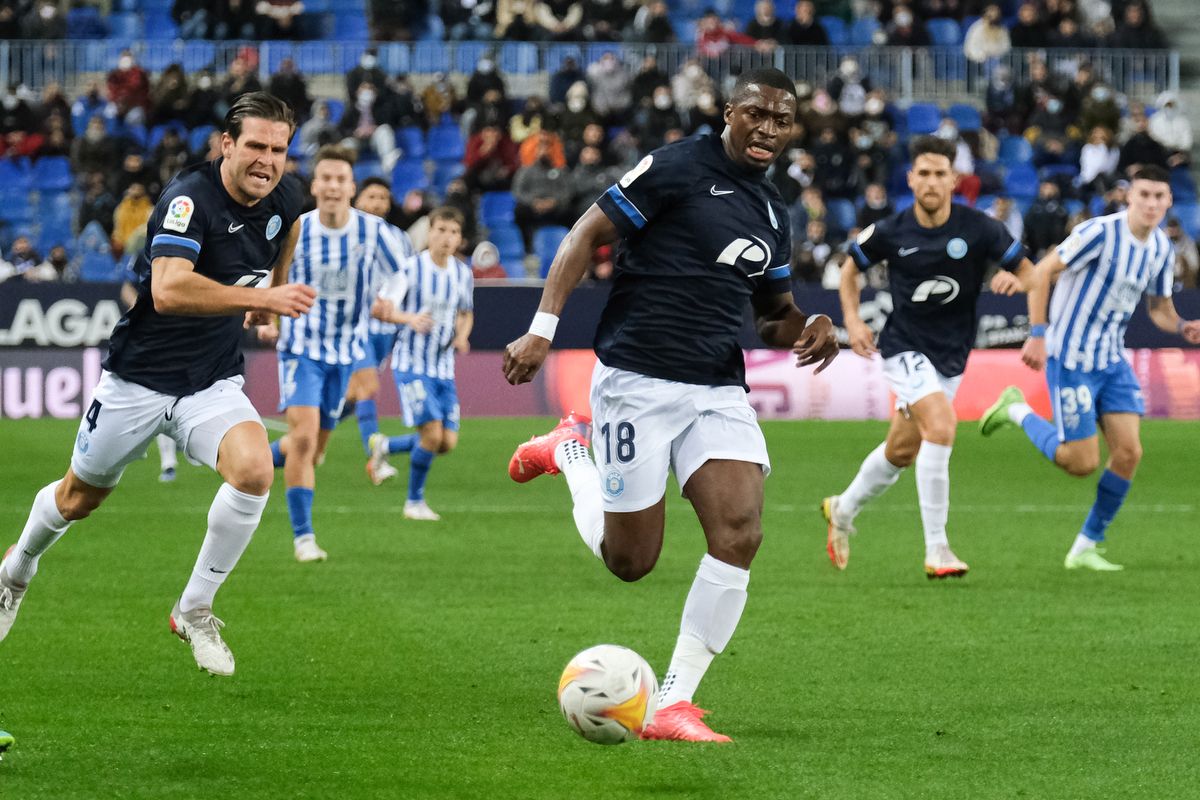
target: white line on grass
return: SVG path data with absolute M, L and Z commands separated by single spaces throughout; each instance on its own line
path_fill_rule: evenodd
M 559 506 L 483 505 L 452 505 L 435 503 L 437 511 L 451 513 L 544 515 L 559 514 L 570 511 L 566 503 Z M 1087 507 L 1083 504 L 1071 505 L 959 505 L 951 505 L 951 510 L 956 512 L 1015 513 L 1028 514 L 1077 512 Z M 403 513 L 403 504 L 380 507 L 372 504 L 327 506 L 318 503 L 318 512 L 322 514 Z M 1196 506 L 1189 504 L 1124 504 L 1124 513 L 1189 514 L 1196 512 Z M 106 507 L 102 513 L 139 515 L 163 513 L 161 508 L 140 507 L 119 508 Z M 816 510 L 816 506 L 800 506 L 789 504 L 773 504 L 766 507 L 765 511 L 779 513 L 805 513 Z M 917 504 L 905 505 L 872 505 L 870 510 L 888 513 L 913 513 L 917 511 Z M 209 506 L 171 506 L 171 513 L 207 513 Z

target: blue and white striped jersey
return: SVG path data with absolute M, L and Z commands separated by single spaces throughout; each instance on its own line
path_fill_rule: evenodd
M 371 290 L 372 298 L 376 297 L 382 289 L 390 277 L 398 271 L 400 266 L 415 255 L 416 251 L 408 234 L 395 226 L 385 223 L 384 227 L 389 231 L 399 244 L 399 256 L 396 260 L 396 267 L 391 266 L 390 260 L 385 266 L 381 264 L 375 275 Z M 396 324 L 383 321 L 369 316 L 368 325 L 368 334 L 394 334 L 398 328 Z
M 1063 367 L 1087 372 L 1104 369 L 1124 359 L 1124 336 L 1128 322 L 1143 294 L 1170 296 L 1174 277 L 1174 250 L 1164 232 L 1156 227 L 1145 242 L 1135 239 L 1128 225 L 1126 211 L 1082 222 L 1055 250 L 1067 268 L 1060 276 L 1051 300 L 1046 341 L 1048 355 L 1058 358 Z
M 452 344 L 455 333 L 455 324 L 458 312 L 473 310 L 473 276 L 469 266 L 452 256 L 446 267 L 436 267 L 427 249 L 408 261 L 404 266 L 409 286 L 400 310 L 409 313 L 427 312 L 434 318 L 434 326 L 428 334 L 421 334 L 406 326 L 400 327 L 393 353 L 392 365 L 395 370 L 442 379 L 452 379 L 454 375 L 454 350 Z
M 330 229 L 321 224 L 316 210 L 303 214 L 298 221 L 300 232 L 288 280 L 313 286 L 318 294 L 312 310 L 296 319 L 282 317 L 277 350 L 307 357 L 323 363 L 348 365 L 363 358 L 371 306 L 375 297 L 375 275 L 379 272 L 393 273 L 401 268 L 403 248 L 386 222 L 374 216 L 351 208 L 348 223 L 341 229 Z

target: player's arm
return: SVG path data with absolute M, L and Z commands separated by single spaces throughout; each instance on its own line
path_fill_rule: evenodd
M 288 284 L 264 290 L 249 286 L 227 286 L 195 272 L 193 263 L 186 258 L 173 256 L 160 256 L 153 259 L 151 266 L 152 279 L 151 288 L 155 310 L 161 314 L 191 316 L 223 316 L 245 311 L 255 311 L 296 317 L 308 311 L 316 297 L 315 289 L 306 285 Z
M 384 322 L 407 326 L 422 334 L 428 333 L 432 329 L 434 321 L 431 315 L 427 312 L 407 312 L 397 309 L 394 302 L 381 296 L 374 300 L 371 311 L 373 317 Z
M 1158 328 L 1169 333 L 1176 333 L 1180 335 L 1190 344 L 1200 344 L 1200 320 L 1185 320 L 1179 315 L 1171 297 L 1166 296 L 1148 295 L 1147 300 L 1147 308 L 1150 319 Z
M 1056 250 L 1052 249 L 1042 258 L 1024 284 L 1027 294 L 1027 300 L 1030 328 L 1030 336 L 1022 350 L 1022 361 L 1032 369 L 1039 370 L 1043 368 L 1046 358 L 1045 335 L 1048 317 L 1047 310 L 1052 283 L 1057 275 L 1067 269 L 1067 265 L 1062 259 Z
M 1023 258 L 1015 270 L 1002 269 L 997 271 L 990 282 L 990 288 L 994 293 L 1006 296 L 1011 296 L 1020 292 L 1028 291 L 1035 269 L 1034 264 L 1027 258 Z
M 807 315 L 796 306 L 792 293 L 788 291 L 781 293 L 769 293 L 755 294 L 752 298 L 757 332 L 764 343 L 772 347 L 790 348 L 797 357 L 797 367 L 820 363 L 814 372 L 820 372 L 830 364 L 838 353 L 839 349 L 832 322 L 825 314 Z
M 860 316 L 860 292 L 859 281 L 860 271 L 854 258 L 848 254 L 844 260 L 841 271 L 838 292 L 843 315 L 843 323 L 847 331 L 850 345 L 854 353 L 863 357 L 869 357 L 877 351 L 874 334 Z
M 592 204 L 574 225 L 559 247 L 551 266 L 531 330 L 506 347 L 503 362 L 504 375 L 512 385 L 529 382 L 540 368 L 548 353 L 553 335 L 553 329 L 569 295 L 585 275 L 595 250 L 616 240 L 619 235 L 617 227 L 597 204 Z
M 474 314 L 472 310 L 461 310 L 457 312 L 455 326 L 455 336 L 452 344 L 459 353 L 466 354 L 470 351 L 469 337 L 473 328 L 474 318 Z

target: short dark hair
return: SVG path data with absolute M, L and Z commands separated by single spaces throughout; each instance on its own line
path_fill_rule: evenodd
M 439 220 L 453 222 L 457 224 L 461 231 L 465 230 L 465 218 L 462 212 L 458 208 L 451 206 L 440 206 L 431 211 L 428 216 L 430 227 Z
M 240 138 L 243 120 L 247 118 L 259 118 L 274 122 L 286 122 L 289 126 L 289 138 L 296 128 L 294 111 L 281 99 L 264 91 L 247 92 L 237 97 L 225 115 L 224 130 L 235 142 Z
M 371 176 L 366 178 L 358 184 L 358 191 L 354 199 L 356 200 L 369 188 L 373 186 L 382 186 L 388 193 L 389 197 L 393 196 L 391 186 L 388 181 L 380 177 L 375 176 Z
M 312 162 L 312 166 L 315 170 L 316 165 L 322 161 L 331 160 L 343 161 L 353 168 L 356 161 L 356 156 L 354 152 L 348 148 L 333 144 L 327 144 L 320 147 L 314 156 Z
M 739 75 L 730 94 L 730 104 L 736 104 L 751 84 L 766 86 L 787 92 L 798 102 L 795 81 L 782 71 L 774 68 L 762 68 L 745 71 Z
M 915 162 L 919 156 L 927 154 L 945 156 L 953 165 L 956 155 L 956 146 L 953 142 L 930 135 L 921 135 L 913 139 L 910 146 L 910 153 L 911 161 Z
M 1136 166 L 1131 175 L 1131 181 L 1136 180 L 1144 180 L 1169 184 L 1169 172 L 1164 168 L 1155 164 L 1143 164 Z

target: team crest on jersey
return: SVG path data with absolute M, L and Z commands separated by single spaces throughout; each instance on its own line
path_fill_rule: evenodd
M 964 239 L 958 237 L 954 237 L 947 243 L 946 252 L 949 257 L 957 260 L 963 258 L 966 254 L 968 250 L 968 246 Z
M 178 196 L 170 202 L 162 224 L 162 228 L 182 233 L 186 232 L 195 209 L 194 203 L 189 196 Z
M 620 472 L 614 468 L 610 468 L 604 478 L 603 486 L 606 493 L 613 497 L 619 497 L 624 492 L 624 479 Z
M 279 232 L 282 226 L 282 221 L 280 216 L 276 214 L 271 217 L 267 225 L 265 234 L 268 241 L 273 239 Z
M 82 454 L 87 454 L 90 447 L 90 443 L 88 435 L 84 432 L 81 431 L 77 436 L 76 449 Z

